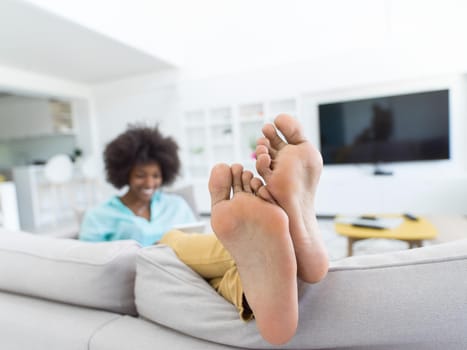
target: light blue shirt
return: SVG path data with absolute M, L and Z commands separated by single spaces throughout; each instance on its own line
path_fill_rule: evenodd
M 178 195 L 157 191 L 152 197 L 150 206 L 151 210 L 151 216 L 150 220 L 137 216 L 126 206 L 121 201 L 118 196 L 111 197 L 108 201 L 94 208 L 87 210 L 82 223 L 79 238 L 80 240 L 96 242 L 132 239 L 137 241 L 143 246 L 151 245 L 160 240 L 162 236 L 176 225 L 180 225 L 195 222 L 196 219 L 191 209 L 185 201 Z

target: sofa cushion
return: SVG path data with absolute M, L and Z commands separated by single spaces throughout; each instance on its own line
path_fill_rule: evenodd
M 122 316 L 101 328 L 92 338 L 89 344 L 89 350 L 163 350 L 167 349 L 174 350 L 241 350 L 240 348 L 227 346 L 210 342 L 182 334 L 176 330 L 165 327 L 143 319 L 127 316 Z
M 40 299 L 0 292 L 0 350 L 24 350 L 28 349 L 39 350 L 90 350 L 89 344 L 97 332 L 105 326 L 125 317 L 111 312 L 80 307 Z
M 297 334 L 289 343 L 281 347 L 286 349 L 337 348 L 445 348 L 456 349 L 467 348 L 467 336 L 465 332 L 467 321 L 467 280 L 464 275 L 467 270 L 467 240 L 393 253 L 348 258 L 332 263 L 327 277 L 319 283 L 312 285 L 300 283 L 298 291 L 300 318 Z M 248 348 L 271 348 L 259 336 L 254 321 L 247 323 L 240 321 L 236 309 L 221 297 L 201 278 L 179 260 L 168 246 L 157 246 L 143 249 L 138 253 L 135 292 L 137 310 L 141 316 L 193 336 L 219 343 Z
M 121 241 L 97 243 L 92 243 L 69 239 L 58 239 L 26 233 L 10 232 L 3 231 L 0 235 L 0 290 L 95 308 L 121 313 L 136 314 L 136 309 L 134 303 L 134 286 L 136 255 L 141 246 L 134 241 Z
M 254 321 L 247 323 L 241 320 L 235 307 L 221 296 L 202 278 L 195 272 L 180 261 L 170 247 L 161 244 L 155 246 L 144 248 L 138 253 L 137 264 L 137 274 L 135 284 L 135 301 L 139 315 L 150 320 L 193 336 L 219 343 L 236 346 L 271 347 L 261 337 L 256 329 L 256 325 Z

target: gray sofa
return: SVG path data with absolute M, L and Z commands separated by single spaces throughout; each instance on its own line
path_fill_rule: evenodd
M 285 346 L 274 347 L 264 342 L 257 333 L 254 322 L 244 323 L 238 319 L 237 311 L 195 273 L 177 260 L 170 248 L 163 246 L 141 248 L 133 241 L 105 243 L 87 243 L 69 239 L 57 239 L 29 234 L 0 230 L 0 349 L 12 350 L 19 349 L 89 349 L 93 350 L 216 349 L 249 348 L 322 349 L 467 349 L 467 240 L 401 252 L 348 258 L 332 263 L 328 276 L 320 283 L 313 285 L 299 284 L 300 322 L 296 336 Z

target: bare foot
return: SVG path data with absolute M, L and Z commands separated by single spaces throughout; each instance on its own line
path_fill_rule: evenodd
M 251 180 L 256 192 L 263 198 L 268 200 L 264 193 L 268 191 L 271 197 L 284 209 L 289 218 L 289 226 L 297 260 L 298 275 L 304 282 L 314 283 L 319 281 L 326 275 L 328 268 L 328 256 L 323 242 L 320 235 L 314 205 L 315 194 L 322 168 L 322 158 L 318 150 L 309 142 L 305 139 L 298 121 L 289 115 L 282 114 L 275 118 L 274 124 L 286 139 L 285 143 L 278 135 L 275 126 L 269 123 L 263 127 L 263 133 L 265 137 L 259 139 L 256 151 L 257 157 L 256 167 L 259 173 L 264 179 L 266 183 L 265 190 L 258 186 L 257 180 Z
M 212 203 L 211 225 L 218 238 L 235 260 L 242 283 L 244 294 L 248 303 L 254 314 L 259 332 L 266 341 L 273 344 L 283 344 L 292 338 L 296 331 L 298 320 L 297 270 L 292 240 L 288 231 L 288 219 L 283 209 L 256 196 L 252 192 L 250 184 L 253 175 L 248 172 L 243 172 L 243 167 L 237 164 L 230 167 L 225 164 L 219 164 L 212 169 L 209 185 Z M 234 192 L 231 198 L 231 188 Z

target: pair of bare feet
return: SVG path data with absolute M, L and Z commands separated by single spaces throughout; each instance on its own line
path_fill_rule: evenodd
M 298 306 L 297 277 L 306 282 L 316 283 L 326 275 L 328 267 L 327 254 L 320 236 L 314 209 L 314 198 L 322 167 L 322 159 L 319 153 L 304 137 L 299 123 L 293 118 L 287 115 L 278 115 L 273 124 L 268 124 L 263 127 L 263 137 L 258 140 L 256 149 L 257 159 L 256 166 L 259 174 L 263 177 L 265 184 L 251 173 L 238 164 L 233 165 L 219 164 L 213 168 L 209 183 L 212 205 L 212 217 L 211 221 L 214 232 L 235 260 L 248 304 L 253 311 L 259 331 L 265 340 L 273 344 L 282 344 L 290 340 L 295 333 L 298 323 Z M 277 133 L 276 128 L 281 132 L 286 141 L 282 140 Z

